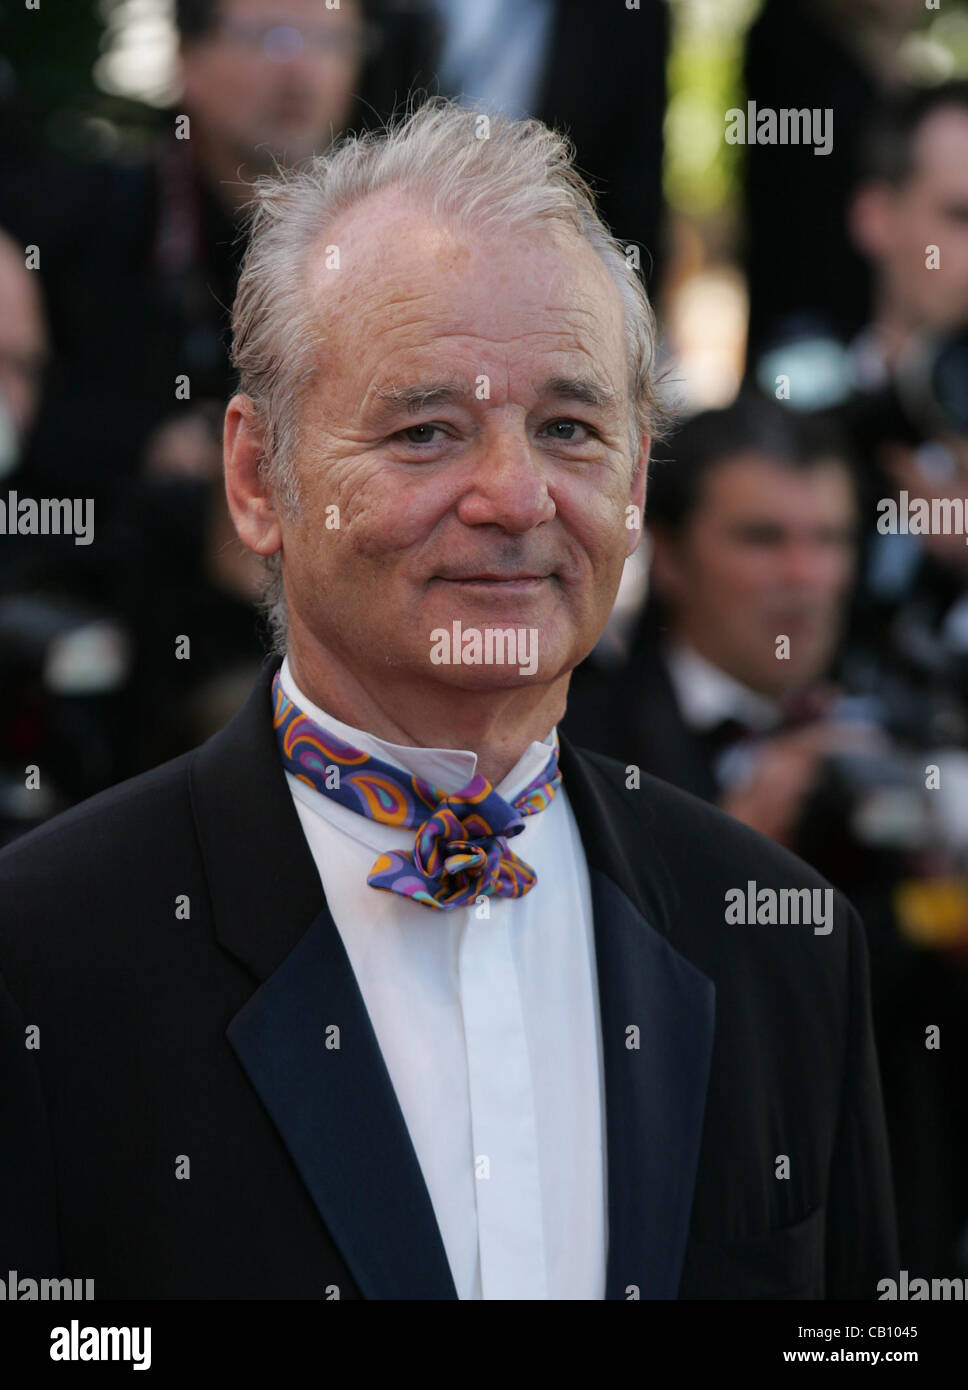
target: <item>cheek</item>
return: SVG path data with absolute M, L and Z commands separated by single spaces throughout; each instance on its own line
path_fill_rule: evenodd
M 577 543 L 590 554 L 602 559 L 614 556 L 618 565 L 624 562 L 628 533 L 626 525 L 627 492 L 610 480 L 601 489 L 583 485 L 576 487 L 560 486 L 553 491 L 557 517 Z
M 349 568 L 359 562 L 362 569 L 386 568 L 404 553 L 423 544 L 432 533 L 441 512 L 439 489 L 404 487 L 375 475 L 356 477 L 353 482 L 335 490 L 330 504 L 329 525 L 326 535 L 331 538 L 331 552 L 334 564 Z M 325 524 L 321 518 L 314 523 L 314 530 Z
M 355 552 L 369 558 L 390 557 L 423 544 L 433 531 L 441 510 L 439 499 L 428 490 L 389 488 L 383 486 L 378 491 L 375 485 L 366 489 L 351 509 L 344 524 L 347 540 Z
M 737 555 L 722 555 L 718 564 L 711 564 L 702 584 L 710 596 L 711 606 L 722 614 L 726 623 L 746 621 L 744 615 L 763 607 L 774 587 L 774 581 L 769 561 L 754 554 Z
M 833 561 L 831 568 L 831 579 L 829 587 L 832 602 L 841 602 L 849 590 L 854 577 L 854 565 L 851 556 Z
M 334 104 L 338 99 L 340 103 L 345 102 L 354 85 L 355 77 L 355 70 L 342 64 L 334 65 L 325 63 L 316 70 L 314 75 L 313 90 L 316 95 L 316 106 L 322 110 Z
M 244 62 L 233 61 L 230 59 L 218 64 L 206 80 L 202 91 L 217 94 L 219 110 L 230 113 L 239 109 L 244 109 L 251 104 L 253 91 L 260 85 L 259 73 Z

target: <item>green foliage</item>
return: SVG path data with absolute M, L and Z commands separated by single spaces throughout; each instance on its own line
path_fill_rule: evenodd
M 666 151 L 664 179 L 666 196 L 673 207 L 686 214 L 703 215 L 734 205 L 740 196 L 744 150 L 724 140 L 724 112 L 745 100 L 741 84 L 745 35 L 760 7 L 761 0 L 720 0 L 712 6 L 701 0 L 672 0 L 673 30 L 668 69 L 669 98 L 665 126 Z

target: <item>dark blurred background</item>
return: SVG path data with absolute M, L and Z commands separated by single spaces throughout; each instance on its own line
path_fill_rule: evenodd
M 628 565 L 607 632 L 574 676 L 565 730 L 578 741 L 687 788 L 800 853 L 850 896 L 864 916 L 870 950 L 875 1020 L 898 1194 L 903 1266 L 922 1276 L 968 1274 L 968 129 L 968 12 L 947 0 L 384 0 L 46 0 L 37 8 L 6 2 L 0 26 L 0 845 L 88 795 L 198 744 L 241 705 L 266 647 L 256 603 L 260 569 L 234 538 L 221 489 L 220 417 L 233 387 L 227 340 L 251 178 L 324 150 L 341 131 L 379 124 L 416 90 L 539 117 L 569 132 L 607 221 L 638 266 L 658 308 L 665 401 L 675 425 L 654 451 L 643 543 Z M 78 498 L 75 527 L 93 514 L 93 536 L 44 533 L 28 502 Z

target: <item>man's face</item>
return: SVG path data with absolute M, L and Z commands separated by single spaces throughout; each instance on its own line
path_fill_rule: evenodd
M 938 109 L 923 122 L 914 144 L 914 172 L 898 190 L 880 186 L 864 191 L 861 236 L 863 246 L 878 267 L 884 293 L 894 312 L 912 328 L 939 328 L 968 319 L 968 113 L 956 106 Z M 939 263 L 934 269 L 925 264 L 929 245 L 939 248 Z
M 292 645 L 320 646 L 360 673 L 390 667 L 466 689 L 489 690 L 557 679 L 589 652 L 605 625 L 627 555 L 639 537 L 626 526 L 626 507 L 643 502 L 644 468 L 635 480 L 630 448 L 627 357 L 621 296 L 595 255 L 575 236 L 548 233 L 480 238 L 445 227 L 390 190 L 361 203 L 327 232 L 323 242 L 340 247 L 340 269 L 326 269 L 322 246 L 312 260 L 309 290 L 328 338 L 302 409 L 297 469 L 302 495 L 299 515 L 280 519 Z M 522 678 L 517 665 L 431 665 L 432 633 L 457 621 L 463 628 L 537 630 L 538 669 Z M 432 385 L 447 388 L 422 403 L 398 397 Z
M 338 9 L 328 9 L 318 0 L 221 0 L 219 21 L 213 33 L 182 47 L 181 66 L 186 109 L 208 137 L 241 161 L 269 168 L 273 158 L 293 164 L 322 149 L 346 123 L 360 64 L 360 20 L 355 0 L 344 0 Z
M 759 455 L 740 455 L 713 466 L 702 480 L 699 503 L 677 539 L 658 532 L 655 543 L 653 578 L 671 606 L 673 632 L 713 663 L 762 694 L 777 695 L 823 676 L 835 645 L 854 562 L 854 501 L 846 468 L 831 460 L 803 470 L 782 467 Z M 777 637 L 789 637 L 789 659 L 777 659 Z

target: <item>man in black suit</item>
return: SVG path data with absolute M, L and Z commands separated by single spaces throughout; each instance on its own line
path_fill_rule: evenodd
M 622 757 L 723 808 L 792 849 L 792 831 L 825 756 L 842 745 L 845 733 L 825 720 L 820 687 L 830 672 L 847 617 L 859 528 L 857 491 L 844 438 L 831 420 L 799 415 L 751 391 L 724 408 L 702 412 L 685 423 L 652 465 L 648 515 L 651 555 L 648 596 L 631 637 L 624 666 L 603 682 L 589 664 L 573 685 L 565 727 L 577 740 L 611 756 Z M 612 712 L 608 720 L 599 717 L 605 702 Z M 749 756 L 738 757 L 737 746 L 746 744 Z
M 240 388 L 224 424 L 227 497 L 241 541 L 267 559 L 276 648 L 243 710 L 205 745 L 61 816 L 0 855 L 4 1142 L 0 1247 L 21 1275 L 93 1277 L 97 1298 L 869 1298 L 896 1267 L 893 1197 L 870 1020 L 864 934 L 853 908 L 802 862 L 698 800 L 556 737 L 571 670 L 600 636 L 637 530 L 656 408 L 651 370 L 655 326 L 636 275 L 601 227 L 553 132 L 475 116 L 445 102 L 424 107 L 385 139 L 353 145 L 263 189 L 233 315 Z

